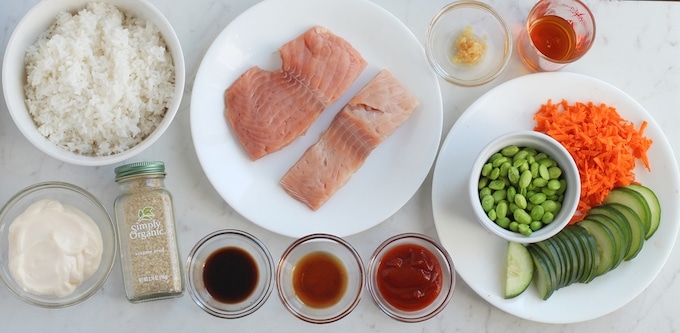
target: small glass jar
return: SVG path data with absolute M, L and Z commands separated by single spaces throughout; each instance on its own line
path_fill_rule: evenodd
M 164 187 L 165 167 L 163 162 L 139 162 L 120 166 L 115 169 L 116 181 L 124 191 L 115 201 L 114 205 L 118 231 L 118 238 L 120 246 L 121 265 L 126 296 L 132 303 L 181 296 L 184 289 L 184 282 L 180 260 L 175 229 L 174 212 L 171 195 Z

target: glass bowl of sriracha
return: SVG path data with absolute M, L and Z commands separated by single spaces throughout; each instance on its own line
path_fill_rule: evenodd
M 403 322 L 419 322 L 427 320 L 435 316 L 445 308 L 451 297 L 454 289 L 456 278 L 454 266 L 449 255 L 443 247 L 433 239 L 421 234 L 411 233 L 405 233 L 391 237 L 378 246 L 372 256 L 368 266 L 367 278 L 369 291 L 376 305 L 388 316 Z

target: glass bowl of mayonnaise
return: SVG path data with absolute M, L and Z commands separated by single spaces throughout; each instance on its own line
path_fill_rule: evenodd
M 10 290 L 21 299 L 32 305 L 49 308 L 60 308 L 70 306 L 86 300 L 100 289 L 110 274 L 116 256 L 117 246 L 115 230 L 111 217 L 100 201 L 83 188 L 63 182 L 42 182 L 25 188 L 12 197 L 0 211 L 0 277 Z

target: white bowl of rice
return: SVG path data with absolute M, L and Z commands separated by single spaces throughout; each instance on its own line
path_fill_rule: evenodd
M 139 154 L 154 143 L 170 125 L 179 107 L 183 93 L 185 74 L 184 60 L 181 46 L 172 26 L 158 9 L 145 0 L 43 0 L 30 10 L 16 27 L 7 45 L 2 66 L 2 82 L 4 95 L 10 115 L 21 132 L 33 145 L 51 157 L 71 164 L 97 166 L 118 163 Z

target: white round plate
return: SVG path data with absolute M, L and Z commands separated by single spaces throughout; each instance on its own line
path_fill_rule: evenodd
M 441 95 L 437 78 L 429 66 L 422 46 L 409 30 L 397 19 L 384 9 L 366 0 L 266 0 L 252 7 L 233 20 L 218 36 L 206 53 L 198 71 L 192 92 L 190 121 L 194 145 L 201 165 L 210 182 L 227 203 L 248 220 L 271 231 L 293 237 L 316 233 L 329 233 L 343 237 L 368 229 L 390 217 L 408 201 L 424 181 L 436 157 L 443 121 Z M 256 161 L 250 161 L 225 120 L 223 95 L 226 88 L 247 69 L 255 65 L 271 70 L 281 66 L 277 48 L 316 25 L 324 26 L 353 45 L 368 62 L 367 68 L 343 97 L 324 111 L 305 134 L 283 149 Z M 349 182 L 315 212 L 286 194 L 279 184 L 280 179 L 329 125 L 336 113 L 381 69 L 388 69 L 419 100 L 420 105 L 403 125 L 374 151 Z
M 533 321 L 549 323 L 572 323 L 593 319 L 617 310 L 641 293 L 659 273 L 672 251 L 678 232 L 680 183 L 678 167 L 669 144 L 658 125 L 639 103 L 620 90 L 602 81 L 580 74 L 558 72 L 527 75 L 501 84 L 481 97 L 466 110 L 451 129 L 440 151 L 433 175 L 432 201 L 435 224 L 441 242 L 449 252 L 459 274 L 476 293 L 493 305 L 513 315 Z M 546 301 L 541 300 L 533 285 L 517 298 L 507 300 L 502 297 L 507 243 L 484 229 L 474 218 L 466 192 L 467 181 L 471 174 L 471 165 L 477 154 L 488 141 L 504 132 L 534 128 L 533 114 L 550 98 L 555 104 L 565 98 L 569 103 L 593 101 L 615 107 L 622 117 L 634 123 L 637 129 L 644 119 L 648 122 L 644 135 L 654 141 L 648 152 L 652 171 L 648 172 L 639 161 L 635 171 L 637 181 L 651 188 L 659 197 L 662 209 L 662 220 L 658 231 L 647 241 L 637 257 L 587 284 L 573 284 L 558 290 Z

